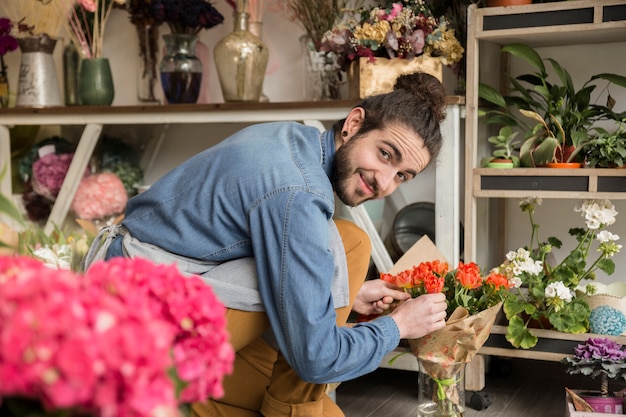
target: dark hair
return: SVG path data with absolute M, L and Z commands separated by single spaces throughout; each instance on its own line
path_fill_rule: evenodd
M 361 100 L 353 107 L 362 107 L 365 111 L 365 117 L 358 134 L 362 134 L 377 129 L 382 129 L 391 123 L 397 123 L 405 125 L 421 136 L 431 156 L 431 161 L 435 160 L 438 155 L 442 145 L 442 138 L 439 124 L 446 118 L 446 94 L 444 86 L 437 78 L 427 73 L 418 72 L 416 73 L 402 75 L 397 79 L 392 92 L 368 97 Z M 337 122 L 333 127 L 335 134 L 340 134 L 345 119 Z

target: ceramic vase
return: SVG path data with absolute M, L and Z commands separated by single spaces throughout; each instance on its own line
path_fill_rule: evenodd
M 166 100 L 170 104 L 196 103 L 198 99 L 201 87 L 203 67 L 201 62 L 195 55 L 195 49 L 197 41 L 197 36 L 188 34 L 173 33 L 163 35 L 166 49 L 165 55 L 160 65 L 160 69 L 161 83 Z
M 62 105 L 61 97 L 56 70 L 52 54 L 56 45 L 56 40 L 51 38 L 46 35 L 42 35 L 35 37 L 30 37 L 18 38 L 19 47 L 22 53 L 21 57 L 17 93 L 16 106 L 21 107 L 32 107 L 37 108 L 57 106 Z
M 418 387 L 419 388 L 417 412 L 418 417 L 463 417 L 465 410 L 465 363 L 461 362 L 436 363 L 425 360 L 418 359 L 419 364 Z
M 223 97 L 226 102 L 258 102 L 260 98 L 269 56 L 269 50 L 261 39 L 250 32 L 248 26 L 249 14 L 236 12 L 234 16 L 234 30 L 215 45 L 214 56 Z
M 81 105 L 110 105 L 113 101 L 115 92 L 109 60 L 106 58 L 90 58 L 81 60 L 79 79 L 79 96 Z

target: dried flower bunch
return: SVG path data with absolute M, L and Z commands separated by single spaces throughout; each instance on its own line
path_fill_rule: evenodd
M 184 1 L 176 0 L 132 0 L 128 8 L 132 22 L 143 20 L 158 25 L 164 23 L 168 25 L 172 33 L 187 34 L 195 35 L 203 29 L 209 29 L 223 22 L 223 15 L 207 0 L 188 0 Z
M 601 381 L 601 395 L 605 397 L 609 395 L 608 384 L 608 379 L 621 379 L 626 381 L 626 352 L 621 344 L 615 342 L 607 338 L 603 339 L 599 338 L 590 338 L 584 343 L 579 345 L 574 349 L 575 353 L 573 357 L 566 356 L 561 362 L 567 366 L 566 372 L 571 375 L 580 374 L 595 378 L 599 376 Z
M 59 34 L 63 26 L 63 20 L 64 16 L 59 8 L 58 8 L 49 0 L 21 0 L 17 1 L 0 1 L 0 16 L 4 16 L 11 20 L 14 25 L 15 30 L 14 35 L 19 38 L 46 36 L 52 38 L 56 38 Z
M 505 300 L 510 288 L 510 283 L 506 277 L 496 272 L 491 272 L 484 278 L 478 265 L 472 262 L 467 264 L 460 262 L 457 269 L 452 270 L 447 262 L 435 260 L 422 262 L 412 269 L 403 271 L 394 275 L 386 273 L 381 273 L 381 279 L 400 287 L 414 298 L 424 294 L 445 292 L 448 305 L 447 312 L 448 317 L 459 307 L 465 308 L 471 315 L 492 307 Z
M 80 276 L 69 271 L 51 269 L 35 259 L 24 257 L 0 257 L 0 380 L 0 395 L 3 405 L 10 406 L 14 400 L 27 399 L 44 414 L 54 412 L 59 415 L 129 416 L 178 415 L 178 406 L 223 396 L 222 377 L 231 371 L 234 357 L 226 329 L 225 309 L 208 286 L 199 277 L 182 275 L 174 266 L 155 265 L 145 260 L 121 258 L 96 264 L 86 273 Z
M 6 74 L 6 65 L 4 61 L 4 55 L 9 52 L 16 50 L 18 47 L 18 43 L 15 37 L 11 35 L 13 24 L 10 19 L 2 17 L 0 20 L 0 75 Z
M 539 225 L 534 222 L 533 216 L 536 206 L 541 204 L 542 200 L 537 198 L 528 198 L 520 200 L 520 207 L 529 217 L 531 225 L 531 233 L 530 245 L 508 253 L 506 262 L 495 269 L 515 283 L 515 288 L 504 304 L 504 311 L 509 322 L 506 338 L 514 347 L 531 348 L 537 343 L 538 338 L 529 331 L 530 322 L 542 323 L 547 320 L 554 329 L 570 333 L 583 333 L 588 330 L 590 310 L 583 296 L 576 296 L 575 289 L 582 281 L 595 279 L 595 271 L 600 270 L 610 275 L 614 272 L 615 265 L 611 257 L 620 251 L 622 245 L 616 243 L 620 237 L 604 229 L 614 223 L 617 212 L 609 200 L 584 200 L 573 210 L 582 214 L 587 228 L 570 228 L 569 233 L 578 242 L 574 249 L 566 255 L 562 261 L 552 267 L 547 261 L 548 255 L 562 246 L 562 242 L 554 236 L 544 242 L 540 241 L 538 233 Z M 588 259 L 593 242 L 597 243 L 599 256 L 590 263 Z
M 438 18 L 434 17 L 427 3 L 422 0 L 405 0 L 389 3 L 384 7 L 362 8 L 354 12 L 345 12 L 339 21 L 332 29 L 323 35 L 321 50 L 336 52 L 340 58 L 338 64 L 346 71 L 351 62 L 365 56 L 374 62 L 376 57 L 411 59 L 422 55 L 440 58 L 444 65 L 450 65 L 462 59 L 464 50 L 444 17 Z

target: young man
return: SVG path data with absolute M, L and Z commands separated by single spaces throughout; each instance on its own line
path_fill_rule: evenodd
M 365 233 L 348 221 L 333 220 L 335 196 L 350 207 L 390 195 L 399 185 L 416 177 L 437 155 L 441 146 L 440 124 L 445 116 L 445 92 L 442 85 L 431 75 L 420 73 L 399 77 L 394 92 L 361 100 L 333 129 L 325 132 L 296 123 L 268 123 L 248 127 L 183 163 L 143 193 L 129 201 L 122 226 L 102 232 L 109 234 L 97 257 L 88 255 L 87 265 L 95 259 L 119 256 L 140 256 L 162 263 L 175 263 L 185 272 L 201 275 L 228 308 L 227 317 L 233 348 L 238 353 L 233 374 L 225 380 L 225 398 L 193 405 L 197 416 L 259 417 L 296 416 L 340 416 L 344 415 L 325 393 L 326 383 L 350 380 L 375 370 L 384 356 L 396 348 L 401 338 L 418 338 L 444 326 L 446 304 L 443 294 L 432 294 L 414 299 L 379 279 L 364 282 L 370 255 L 370 243 Z M 365 314 L 382 313 L 395 300 L 406 301 L 388 315 L 351 327 L 345 326 L 350 310 Z

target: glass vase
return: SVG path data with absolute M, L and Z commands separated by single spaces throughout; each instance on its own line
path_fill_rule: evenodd
M 419 371 L 418 382 L 419 386 L 418 407 L 418 417 L 463 417 L 465 410 L 465 381 L 464 377 L 465 363 L 461 362 L 437 363 L 419 359 Z
M 5 71 L 0 70 L 0 107 L 4 108 L 8 107 L 9 101 L 9 86 L 8 79 L 7 75 Z
M 159 26 L 141 23 L 136 23 L 135 28 L 137 33 L 139 45 L 139 54 L 140 58 L 139 62 L 137 86 L 137 97 L 138 101 L 148 103 L 157 101 L 154 90 L 158 81 L 157 74 Z
M 63 61 L 64 94 L 65 104 L 67 106 L 80 105 L 78 90 L 79 92 L 78 86 L 80 67 L 80 57 L 74 45 L 71 43 L 64 48 Z
M 166 49 L 165 55 L 160 65 L 161 84 L 167 101 L 170 104 L 197 103 L 200 91 L 203 70 L 201 61 L 195 55 L 195 49 L 197 40 L 197 36 L 188 34 L 172 33 L 163 35 Z
M 42 35 L 34 37 L 28 37 L 18 38 L 18 42 L 21 54 L 17 93 L 16 106 L 21 107 L 34 107 L 36 108 L 58 106 L 62 105 L 61 97 L 55 64 L 54 65 L 53 54 L 56 44 L 56 39 L 53 39 L 46 35 Z
M 214 58 L 223 95 L 225 102 L 258 102 L 260 99 L 269 56 L 269 50 L 261 39 L 250 32 L 248 26 L 249 14 L 237 12 L 234 15 L 234 31 L 220 40 L 216 45 L 214 51 Z
M 304 99 L 310 101 L 337 100 L 342 98 L 342 88 L 346 83 L 346 78 L 337 63 L 337 55 L 333 52 L 318 51 L 313 41 L 310 37 L 305 35 L 300 38 L 301 47 L 304 58 Z
M 83 105 L 110 105 L 113 101 L 115 92 L 109 60 L 106 58 L 86 58 L 81 61 L 78 86 L 80 103 Z

